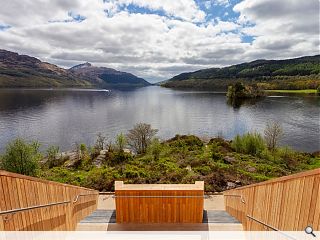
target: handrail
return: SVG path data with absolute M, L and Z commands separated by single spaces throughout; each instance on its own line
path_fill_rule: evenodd
M 78 195 L 74 198 L 73 203 L 76 203 L 79 199 L 81 197 L 91 195 L 95 195 L 100 193 L 90 193 L 88 194 L 80 194 Z
M 245 204 L 246 203 L 242 195 L 230 194 L 224 194 L 223 196 L 239 197 L 241 201 L 241 202 Z
M 35 209 L 45 207 L 59 205 L 70 203 L 72 201 L 62 201 L 64 202 L 49 203 L 51 204 L 38 205 L 29 207 L 14 209 L 3 211 L 0 212 L 0 215 L 9 214 L 15 213 L 27 210 Z
M 65 201 L 52 203 L 40 205 L 38 205 L 22 208 L 12 209 L 10 210 L 0 211 L 0 215 L 12 214 L 16 214 L 15 213 L 29 210 L 36 209 L 40 208 L 53 206 L 67 204 L 73 202 L 71 203 L 76 203 L 80 197 L 90 195 L 95 195 L 99 193 L 93 193 L 95 194 L 89 193 L 91 194 L 80 194 L 75 197 L 74 200 Z M 8 220 L 8 218 L 3 219 L 6 220 Z
M 297 239 L 289 235 L 274 227 L 255 218 L 249 215 L 247 215 L 248 218 L 252 220 L 256 221 L 256 222 L 261 224 L 272 230 L 276 231 L 285 236 L 291 239 L 296 240 L 297 240 Z
M 122 195 L 116 196 L 116 195 L 112 197 L 114 198 L 205 198 L 205 196 L 203 195 L 193 195 L 193 196 L 183 195 L 177 196 L 171 195 L 165 196 L 167 195 L 161 195 L 157 196 L 153 195 L 147 196 L 149 195 Z

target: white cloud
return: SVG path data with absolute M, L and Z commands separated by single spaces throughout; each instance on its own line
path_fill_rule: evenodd
M 166 79 L 182 72 L 217 66 L 223 66 L 261 58 L 281 58 L 317 54 L 319 46 L 317 22 L 316 5 L 312 0 L 302 2 L 297 0 L 245 0 L 233 9 L 241 14 L 237 22 L 227 21 L 222 21 L 218 18 L 207 22 L 201 22 L 204 14 L 194 2 L 190 0 L 169 1 L 125 0 L 103 2 L 99 0 L 75 0 L 71 1 L 53 0 L 15 0 L 7 1 L 1 0 L 0 22 L 13 27 L 0 32 L 0 44 L 1 48 L 35 56 L 43 60 L 67 67 L 85 61 L 89 61 L 96 65 L 116 68 L 124 71 L 128 71 L 152 81 Z M 141 7 L 165 12 L 167 16 L 162 16 L 154 14 L 129 13 L 124 7 L 131 3 Z M 86 17 L 83 22 L 61 22 L 71 18 L 69 12 Z M 244 34 L 256 36 L 252 44 L 241 41 Z
M 226 6 L 226 7 L 230 6 L 230 4 L 229 0 L 212 0 L 213 4 L 215 5 Z
M 120 6 L 127 6 L 131 4 L 143 8 L 147 8 L 151 10 L 160 10 L 164 11 L 167 15 L 176 17 L 188 21 L 199 22 L 203 21 L 205 17 L 205 13 L 199 9 L 197 5 L 194 0 L 151 0 L 153 1 L 147 0 L 107 0 L 107 2 L 119 7 Z
M 270 56 L 274 55 L 276 59 L 279 56 L 285 57 L 294 56 L 298 56 L 310 54 L 319 54 L 319 0 L 313 0 L 304 1 L 296 0 L 284 0 L 280 1 L 276 0 L 259 0 L 254 1 L 250 0 L 244 0 L 244 1 L 235 6 L 234 10 L 240 13 L 240 16 L 238 22 L 244 24 L 248 23 L 254 26 L 246 26 L 242 31 L 246 34 L 256 36 L 252 46 L 252 51 L 256 51 L 258 53 L 262 51 L 267 51 L 266 55 Z

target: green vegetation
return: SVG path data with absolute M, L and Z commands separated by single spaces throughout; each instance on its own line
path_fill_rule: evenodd
M 317 93 L 317 90 L 316 89 L 312 89 L 296 90 L 282 90 L 276 89 L 274 90 L 265 90 L 266 92 L 277 93 L 296 93 L 309 94 L 313 94 Z
M 155 137 L 155 131 L 149 124 L 139 124 L 132 128 L 137 130 L 137 126 L 143 126 L 152 131 L 145 152 L 135 154 L 125 149 L 125 143 L 129 141 L 128 137 L 132 131 L 126 135 L 122 134 L 118 135 L 115 145 L 111 143 L 105 144 L 108 140 L 100 134 L 94 147 L 87 146 L 83 144 L 77 145 L 72 155 L 58 154 L 56 148 L 50 147 L 47 153 L 47 157 L 41 161 L 41 171 L 24 172 L 45 179 L 97 189 L 101 191 L 114 191 L 114 180 L 122 180 L 128 183 L 192 183 L 198 180 L 205 181 L 205 191 L 224 191 L 232 183 L 238 186 L 245 185 L 277 177 L 320 167 L 320 152 L 314 154 L 297 152 L 287 148 L 278 148 L 277 143 L 281 135 L 267 135 L 263 136 L 257 133 L 249 133 L 237 136 L 231 142 L 220 138 L 213 138 L 209 141 L 204 141 L 194 135 L 177 135 L 173 138 L 165 141 L 161 141 Z M 31 168 L 36 170 L 40 157 L 37 148 L 30 147 L 39 145 L 27 144 L 20 139 L 10 144 L 1 159 L 1 169 L 17 172 L 17 169 L 5 164 L 9 162 L 21 162 L 19 155 L 22 149 L 28 149 L 27 159 L 31 159 L 36 164 Z M 269 150 L 267 140 L 272 136 L 275 140 L 274 149 Z M 101 164 L 97 165 L 97 160 L 101 158 L 100 148 L 108 149 L 103 156 Z M 274 123 L 270 123 L 266 130 L 274 134 Z M 51 162 L 56 158 L 56 164 Z
M 6 150 L 4 155 L 0 157 L 0 168 L 8 171 L 32 176 L 36 176 L 38 172 L 39 168 L 39 161 L 41 160 L 42 156 L 39 150 L 40 146 L 38 142 L 33 142 L 29 143 L 21 139 L 16 139 L 7 146 Z
M 239 153 L 243 153 L 248 154 L 255 156 L 259 156 L 266 148 L 266 144 L 263 138 L 260 134 L 256 133 L 247 133 L 242 136 L 238 135 L 234 138 L 234 139 L 231 145 L 234 150 Z
M 241 105 L 249 100 L 252 102 L 253 101 L 251 100 L 256 101 L 265 95 L 264 91 L 263 91 L 255 84 L 251 85 L 245 85 L 241 82 L 235 82 L 237 83 L 228 86 L 228 90 L 226 95 L 227 97 L 227 102 L 234 107 L 240 107 Z
M 231 85 L 228 86 L 227 96 L 229 100 L 243 99 L 252 98 L 258 98 L 264 96 L 264 92 L 256 85 L 250 85 L 252 86 L 245 85 L 241 82 L 236 82 L 235 84 Z
M 233 84 L 237 81 L 241 81 L 248 85 L 256 84 L 259 88 L 264 89 L 273 90 L 271 89 L 291 90 L 317 89 L 320 84 L 320 67 L 319 63 L 320 59 L 320 55 L 315 55 L 317 56 L 303 57 L 294 59 L 280 60 L 257 60 L 252 62 L 240 64 L 222 68 L 213 68 L 201 70 L 194 72 L 180 74 L 167 81 L 161 83 L 160 85 L 164 87 L 172 88 L 214 90 L 221 89 L 226 90 L 229 85 Z

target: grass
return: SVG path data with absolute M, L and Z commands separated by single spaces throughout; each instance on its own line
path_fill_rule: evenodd
M 265 90 L 266 92 L 279 93 L 296 93 L 309 94 L 313 94 L 317 93 L 317 90 L 315 89 L 306 89 L 302 90 Z

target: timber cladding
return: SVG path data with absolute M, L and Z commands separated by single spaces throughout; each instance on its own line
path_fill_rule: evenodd
M 120 181 L 116 181 L 115 184 L 116 212 L 116 222 L 119 223 L 202 223 L 203 217 L 204 193 L 204 182 L 200 181 L 193 184 L 124 184 Z
M 320 169 L 316 169 L 260 183 L 226 191 L 224 193 L 224 197 L 226 209 L 230 214 L 236 218 L 242 223 L 245 230 L 266 230 L 269 228 L 248 217 L 249 216 L 279 230 L 286 231 L 304 231 L 306 226 L 312 226 L 315 231 L 320 231 Z
M 57 203 L 62 204 L 37 208 L 6 214 L 0 214 L 0 231 L 45 231 L 60 230 L 62 231 L 75 230 L 77 223 L 85 217 L 93 212 L 97 207 L 99 192 L 94 190 L 84 188 L 40 179 L 12 173 L 0 170 L 0 212 L 16 209 L 27 208 L 42 205 Z

